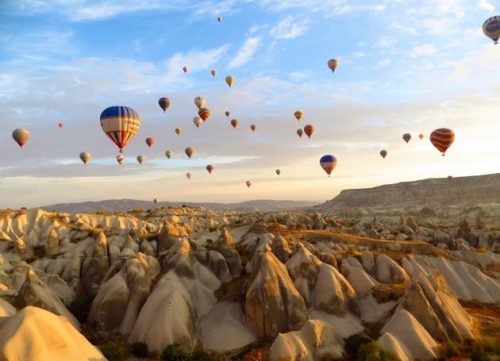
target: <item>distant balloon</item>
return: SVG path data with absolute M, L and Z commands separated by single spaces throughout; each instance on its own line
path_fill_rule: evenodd
M 248 186 L 249 188 L 252 184 L 252 182 L 250 181 L 246 181 L 247 188 Z
M 297 133 L 297 135 L 301 138 L 303 134 L 303 130 L 300 128 L 299 128 L 296 133 Z
M 335 71 L 339 65 L 339 63 L 340 63 L 338 59 L 330 59 L 327 64 L 328 66 L 332 71 L 332 72 L 336 72 Z
M 188 72 L 188 68 L 185 66 L 182 68 L 183 72 L 187 74 Z
M 116 156 L 116 160 L 120 166 L 121 165 L 122 165 L 125 159 L 125 158 L 122 154 L 118 154 L 120 155 Z
M 407 144 L 411 139 L 411 134 L 409 133 L 405 133 L 406 134 L 403 134 L 402 138 Z
M 444 156 L 448 148 L 451 146 L 455 139 L 455 133 L 450 129 L 444 128 L 440 128 L 433 131 L 430 136 L 430 140 L 434 147 L 438 149 L 442 154 Z
M 20 146 L 21 150 L 23 147 L 30 138 L 31 137 L 31 133 L 26 129 L 21 128 L 13 131 L 12 136 L 13 140 Z
M 155 142 L 154 138 L 150 137 L 147 137 L 145 141 L 148 147 L 152 147 L 153 146 Z
M 281 172 L 280 169 L 276 169 L 275 171 L 278 176 L 279 176 Z
M 203 108 L 206 102 L 205 98 L 201 96 L 198 96 L 194 98 L 194 102 L 196 106 L 200 109 Z
M 191 160 L 192 156 L 196 153 L 195 152 L 194 148 L 190 147 L 188 147 L 185 149 L 185 153 Z
M 331 173 L 335 168 L 337 164 L 337 160 L 335 156 L 331 155 L 324 155 L 320 160 L 320 164 L 324 171 L 330 176 Z
M 80 154 L 80 158 L 82 162 L 86 165 L 91 159 L 91 153 L 87 152 L 81 152 Z
M 304 133 L 309 137 L 307 138 L 311 138 L 312 134 L 313 134 L 315 129 L 313 125 L 309 124 L 307 124 L 304 128 Z
M 201 108 L 198 113 L 199 117 L 204 121 L 207 121 L 211 114 L 210 110 L 207 108 Z
M 163 97 L 159 99 L 158 102 L 159 105 L 164 112 L 169 108 L 170 104 L 170 99 L 166 97 Z
M 381 150 L 379 154 L 385 159 L 386 155 L 387 157 L 388 152 L 385 150 Z
M 138 155 L 140 156 L 136 156 L 138 157 L 136 158 L 139 164 L 143 164 L 143 163 L 145 159 L 146 158 L 142 155 Z
M 105 109 L 100 116 L 100 123 L 103 130 L 110 140 L 117 145 L 121 152 L 128 143 L 135 135 L 140 127 L 141 121 L 137 112 L 131 108 L 124 106 L 113 106 Z
M 201 125 L 202 123 L 203 125 L 203 120 L 199 117 L 194 117 L 193 120 L 193 124 L 194 122 L 195 126 L 199 128 Z
M 303 112 L 299 110 L 298 110 L 296 111 L 295 111 L 294 115 L 298 122 L 299 121 L 300 121 L 303 116 Z
M 154 201 L 155 206 L 159 206 L 158 205 L 160 201 L 159 198 L 154 198 L 153 203 Z
M 214 169 L 214 166 L 210 164 L 206 166 L 207 171 L 211 174 Z
M 182 133 L 182 129 L 180 128 L 175 128 L 174 132 L 178 135 L 180 135 Z
M 497 44 L 500 37 L 500 16 L 493 16 L 485 21 L 483 25 L 483 30 L 484 34 L 492 40 L 493 40 L 495 44 Z
M 225 116 L 228 117 L 231 115 L 230 111 L 225 111 Z
M 421 141 L 424 137 L 424 134 L 420 133 L 418 136 L 420 140 L 421 138 Z
M 166 157 L 169 159 L 171 159 L 172 155 L 173 157 L 173 152 L 171 150 L 167 150 L 165 153 Z
M 232 119 L 230 122 L 233 128 L 236 128 L 239 124 L 239 120 L 236 119 Z
M 256 125 L 255 124 L 251 124 L 250 127 L 250 128 L 254 133 L 256 129 Z
M 235 81 L 235 78 L 233 76 L 229 75 L 230 76 L 226 76 L 225 80 L 228 86 L 231 87 Z
M 187 172 L 186 175 L 187 178 L 190 179 L 191 179 L 192 173 L 191 172 Z
M 222 21 L 222 17 L 218 16 L 217 19 L 218 22 L 220 23 Z
M 217 73 L 216 69 L 212 69 L 211 72 L 211 74 L 214 78 L 217 74 Z
M 59 122 L 58 125 L 59 128 L 63 128 L 64 126 L 65 125 L 61 122 Z

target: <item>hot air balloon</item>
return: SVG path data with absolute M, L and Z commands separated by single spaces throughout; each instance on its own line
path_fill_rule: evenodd
M 252 182 L 250 181 L 246 181 L 247 188 L 248 186 L 249 188 L 252 184 Z
M 276 169 L 275 171 L 278 176 L 279 176 L 281 172 L 280 169 Z
M 225 80 L 228 86 L 231 87 L 233 84 L 235 80 L 235 78 L 233 76 L 229 75 L 227 76 L 226 76 Z
M 220 23 L 222 21 L 222 17 L 218 16 L 217 19 L 218 22 Z
M 163 97 L 159 99 L 158 102 L 159 105 L 164 112 L 169 108 L 170 104 L 170 99 L 166 97 Z
M 191 172 L 187 172 L 186 175 L 187 178 L 190 179 L 191 179 L 192 173 Z
M 303 112 L 299 110 L 298 110 L 296 111 L 295 111 L 294 115 L 298 122 L 299 121 L 300 121 L 303 116 Z
M 411 134 L 409 133 L 405 133 L 406 134 L 403 134 L 402 138 L 407 144 L 411 139 Z
M 121 152 L 128 143 L 135 135 L 139 129 L 141 122 L 140 118 L 137 112 L 131 108 L 124 106 L 113 106 L 107 108 L 101 113 L 100 120 L 101 127 L 107 136 L 117 145 Z
M 211 174 L 214 168 L 214 166 L 210 164 L 206 166 L 207 171 Z
M 217 71 L 214 69 L 211 70 L 211 74 L 214 78 L 217 74 Z
M 201 96 L 198 96 L 194 98 L 194 102 L 196 106 L 200 109 L 203 108 L 206 102 L 205 98 Z
M 122 154 L 118 154 L 120 155 L 116 156 L 116 160 L 120 166 L 121 164 L 122 166 L 123 161 L 124 163 L 125 158 Z
M 168 159 L 172 159 L 171 158 L 173 154 L 173 152 L 171 150 L 167 150 L 165 153 L 165 154 Z
M 61 122 L 59 122 L 58 125 L 59 128 L 63 128 L 64 126 L 65 125 Z
M 485 21 L 483 25 L 483 30 L 484 34 L 494 41 L 495 44 L 497 44 L 500 37 L 500 16 L 493 16 Z
M 335 71 L 339 65 L 339 60 L 337 59 L 330 59 L 327 64 L 328 66 L 332 71 L 332 72 L 336 72 Z
M 420 133 L 418 136 L 420 140 L 421 138 L 421 141 L 424 137 L 424 134 Z
M 187 74 L 188 70 L 189 69 L 185 66 L 182 68 L 183 72 Z
M 311 124 L 307 124 L 304 128 L 304 133 L 309 137 L 307 138 L 311 138 L 311 137 L 314 132 L 315 128 Z
M 185 148 L 185 153 L 191 160 L 191 158 L 194 154 L 195 152 L 194 148 L 190 147 L 186 147 L 188 148 Z
M 174 132 L 178 135 L 180 135 L 182 133 L 182 129 L 180 128 L 175 128 Z
M 238 126 L 239 122 L 240 121 L 236 119 L 232 119 L 230 122 L 230 124 L 234 127 L 232 128 L 236 128 Z
M 81 152 L 80 154 L 80 158 L 82 162 L 86 165 L 91 159 L 91 154 L 88 152 Z
M 147 137 L 145 141 L 148 147 L 152 147 L 153 146 L 155 142 L 154 138 L 150 137 Z
M 297 135 L 301 138 L 303 134 L 303 131 L 300 127 L 297 131 Z
M 12 136 L 13 140 L 20 146 L 21 150 L 23 147 L 30 138 L 31 137 L 31 133 L 26 129 L 21 128 L 13 131 Z
M 160 201 L 159 198 L 154 198 L 154 200 L 153 201 L 156 207 L 158 206 Z
M 250 129 L 254 132 L 256 129 L 256 125 L 255 124 L 251 124 L 250 127 Z
M 379 154 L 385 159 L 386 155 L 387 157 L 388 152 L 385 150 L 381 150 Z
M 324 156 L 320 158 L 320 164 L 324 171 L 330 176 L 331 172 L 335 169 L 337 162 L 337 160 L 335 156 L 331 155 L 324 155 Z
M 143 164 L 143 163 L 145 159 L 146 158 L 142 155 L 138 155 L 140 156 L 136 156 L 138 157 L 136 158 L 139 164 Z
M 210 116 L 211 113 L 209 109 L 207 108 L 200 108 L 198 112 L 199 117 L 204 121 L 207 121 Z
M 442 154 L 444 156 L 448 148 L 451 146 L 455 139 L 455 133 L 450 129 L 444 128 L 440 128 L 433 131 L 430 136 L 430 141 Z
M 193 123 L 194 123 L 196 127 L 200 127 L 203 122 L 203 120 L 199 117 L 194 117 L 193 119 Z
M 225 111 L 225 116 L 228 117 L 231 115 L 230 111 Z

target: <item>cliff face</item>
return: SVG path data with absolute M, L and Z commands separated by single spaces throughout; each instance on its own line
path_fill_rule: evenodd
M 335 198 L 319 206 L 320 209 L 329 210 L 363 207 L 369 208 L 373 207 L 380 208 L 430 207 L 453 206 L 473 206 L 486 203 L 500 203 L 500 173 L 496 174 L 454 178 L 450 180 L 446 178 L 430 179 L 379 186 L 373 188 L 344 190 Z

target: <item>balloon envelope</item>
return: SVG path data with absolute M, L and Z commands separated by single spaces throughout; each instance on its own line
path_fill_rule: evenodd
M 214 78 L 215 77 L 217 73 L 218 72 L 214 69 L 211 70 L 211 74 Z
M 101 114 L 100 123 L 104 132 L 112 142 L 116 144 L 121 152 L 123 149 L 136 134 L 140 127 L 141 121 L 137 112 L 131 108 L 124 106 L 114 106 L 106 108 Z
M 186 175 L 187 178 L 190 179 L 191 179 L 191 174 L 192 176 L 191 172 L 187 172 Z
M 61 128 L 65 127 L 64 126 L 64 125 L 61 121 L 59 124 L 58 122 L 58 127 Z
M 154 145 L 155 141 L 154 138 L 150 137 L 147 137 L 145 141 L 148 147 L 152 147 L 150 146 Z
M 159 105 L 164 112 L 168 109 L 170 105 L 170 101 L 169 98 L 165 97 L 163 97 L 158 100 Z
M 169 159 L 172 157 L 173 153 L 171 150 L 167 150 L 165 153 L 166 157 Z
M 250 187 L 252 185 L 251 181 L 246 181 L 247 188 L 248 187 Z
M 307 124 L 304 128 L 304 133 L 309 137 L 307 138 L 311 138 L 311 137 L 314 132 L 315 128 L 311 124 Z
M 140 156 L 136 156 L 138 157 L 136 158 L 139 164 L 143 164 L 143 163 L 145 159 L 146 158 L 142 155 L 138 155 Z
M 206 166 L 207 171 L 211 174 L 214 168 L 214 166 L 210 164 Z
M 204 121 L 207 121 L 210 116 L 211 113 L 209 109 L 203 107 L 199 109 L 198 114 L 200 118 Z
M 182 133 L 182 129 L 180 128 L 175 128 L 174 132 L 178 135 L 180 135 Z
M 194 98 L 194 102 L 195 104 L 199 109 L 204 107 L 204 106 L 206 102 L 205 98 L 201 96 L 198 96 Z
M 324 156 L 320 158 L 320 164 L 324 171 L 330 176 L 331 173 L 335 168 L 337 164 L 337 160 L 335 156 L 331 155 L 324 155 Z
M 339 63 L 340 63 L 338 59 L 330 59 L 327 64 L 330 69 L 332 72 L 336 72 L 335 71 L 339 65 Z
M 303 131 L 300 127 L 297 131 L 297 135 L 300 137 L 302 137 L 303 133 Z
M 119 154 L 116 158 L 116 160 L 120 165 L 124 162 L 125 158 L 124 156 L 120 154 L 120 156 Z
M 387 157 L 388 152 L 385 150 L 381 150 L 379 154 L 385 159 L 386 155 Z
M 276 169 L 275 171 L 277 175 L 280 175 L 281 172 L 280 169 Z
M 419 139 L 423 139 L 424 138 L 424 134 L 421 133 L 418 135 Z
M 230 122 L 233 128 L 236 128 L 238 126 L 239 122 L 240 121 L 236 119 L 232 119 Z
M 22 148 L 27 142 L 30 138 L 31 134 L 28 130 L 23 128 L 18 128 L 20 129 L 15 129 L 12 134 L 12 137 L 17 144 Z
M 495 44 L 497 44 L 500 37 L 500 16 L 493 16 L 485 21 L 483 25 L 483 30 L 484 34 L 494 41 Z
M 80 158 L 82 162 L 86 165 L 91 159 L 91 154 L 88 152 L 81 152 L 80 154 Z
M 231 115 L 230 111 L 225 111 L 225 116 L 228 117 Z
M 235 78 L 233 76 L 229 75 L 230 76 L 226 76 L 225 80 L 228 86 L 231 87 L 233 84 L 235 80 Z
M 188 71 L 188 69 L 185 65 L 182 69 L 184 73 L 187 73 Z
M 256 129 L 256 125 L 255 124 L 251 124 L 250 129 L 253 131 L 257 130 Z
M 303 116 L 303 112 L 299 110 L 297 110 L 294 114 L 295 117 L 299 122 Z
M 408 143 L 411 139 L 411 134 L 407 133 L 404 133 L 402 137 L 405 142 Z
M 194 148 L 190 147 L 187 147 L 185 150 L 185 154 L 190 158 L 194 155 L 195 151 Z
M 434 147 L 442 153 L 443 157 L 450 146 L 451 146 L 455 139 L 455 134 L 452 129 L 444 128 L 440 128 L 433 131 L 430 136 L 430 140 Z

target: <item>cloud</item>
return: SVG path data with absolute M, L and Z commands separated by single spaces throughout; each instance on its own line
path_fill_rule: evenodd
M 378 66 L 382 67 L 387 66 L 391 64 L 391 59 L 387 58 L 386 58 L 382 60 L 377 63 Z
M 374 46 L 380 48 L 389 48 L 395 45 L 398 41 L 398 40 L 391 36 L 382 36 L 375 42 Z
M 229 68 L 236 68 L 241 66 L 249 62 L 252 58 L 261 42 L 262 38 L 260 37 L 248 37 L 245 41 L 240 48 L 237 53 L 230 61 L 228 65 Z
M 489 1 L 491 0 L 479 0 L 479 4 L 480 8 L 485 10 L 491 12 L 495 11 L 495 6 Z
M 283 19 L 274 27 L 269 32 L 272 37 L 279 39 L 293 39 L 298 37 L 302 35 L 307 31 L 308 27 L 308 20 L 297 21 L 293 16 L 289 15 Z
M 435 55 L 438 51 L 437 47 L 431 44 L 420 44 L 412 47 L 410 51 L 410 56 L 413 58 L 429 56 Z

